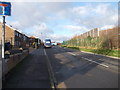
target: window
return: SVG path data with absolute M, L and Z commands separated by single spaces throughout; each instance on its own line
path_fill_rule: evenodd
M 15 36 L 17 36 L 17 34 L 19 33 L 15 32 Z

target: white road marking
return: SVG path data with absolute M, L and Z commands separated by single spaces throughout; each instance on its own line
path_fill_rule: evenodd
M 44 53 L 46 57 L 47 55 L 45 49 L 44 48 Z
M 103 64 L 99 63 L 90 59 L 84 57 L 80 57 L 86 60 L 90 61 L 97 64 L 108 68 L 110 66 Z M 68 53 L 75 56 L 76 54 L 70 52 L 66 52 Z
M 76 54 L 70 52 L 66 52 L 68 53 L 75 56 Z
M 108 68 L 110 66 L 108 66 L 104 64 L 99 63 L 90 59 L 84 57 L 80 57 L 86 60 L 90 61 L 97 64 Z
M 120 59 L 119 57 L 110 56 L 106 55 L 100 54 L 89 52 L 82 51 L 80 52 L 87 53 L 96 55 L 108 57 L 109 58 Z

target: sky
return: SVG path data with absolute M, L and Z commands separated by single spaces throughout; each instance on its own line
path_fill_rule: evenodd
M 6 22 L 8 25 L 12 25 L 12 27 L 17 29 L 21 32 L 24 33 L 29 36 L 34 36 L 39 38 L 43 40 L 47 38 L 49 38 L 53 41 L 61 42 L 67 40 L 68 40 L 74 36 L 75 35 L 79 35 L 90 30 L 94 28 L 99 28 L 102 30 L 116 26 L 118 22 L 118 2 L 24 2 L 20 1 L 22 2 L 12 2 L 12 6 L 11 11 L 12 9 L 11 16 L 6 16 Z M 0 19 L 1 20 L 2 20 L 1 16 Z

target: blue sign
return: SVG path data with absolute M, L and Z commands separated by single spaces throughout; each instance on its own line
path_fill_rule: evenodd
M 11 3 L 9 2 L 0 2 L 0 15 L 1 15 L 4 16 L 2 15 L 7 16 L 11 16 Z

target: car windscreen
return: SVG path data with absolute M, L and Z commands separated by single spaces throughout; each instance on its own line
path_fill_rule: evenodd
M 50 44 L 52 42 L 48 41 L 45 41 L 46 44 Z

